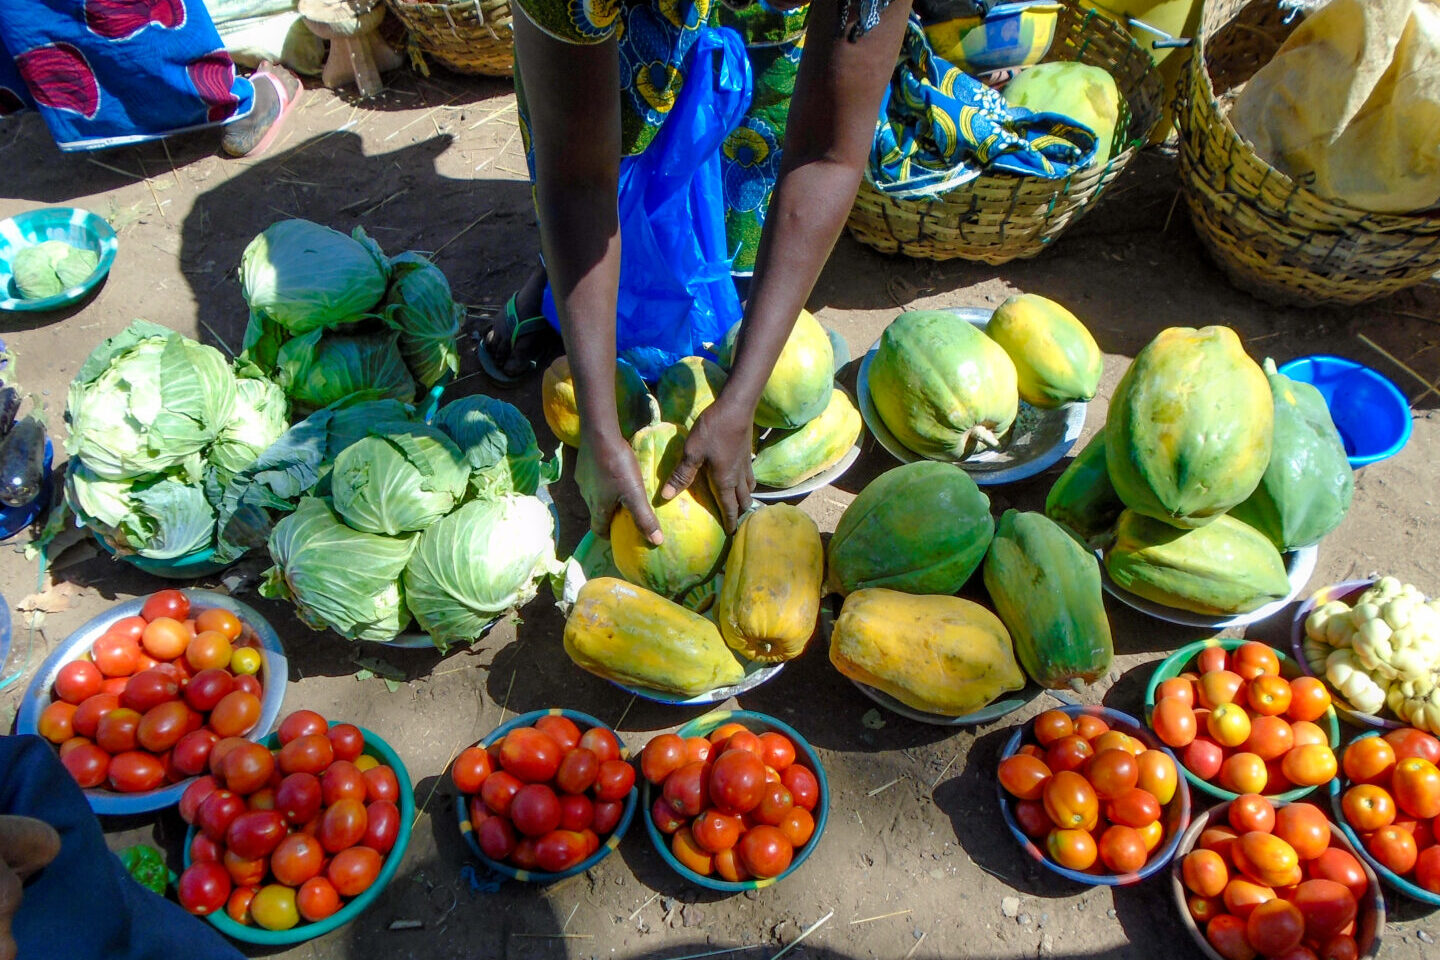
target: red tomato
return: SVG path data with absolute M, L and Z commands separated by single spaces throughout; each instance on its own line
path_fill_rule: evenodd
M 1433 894 L 1440 894 L 1440 846 L 1433 845 L 1419 853 L 1415 864 L 1413 881 L 1418 886 Z
M 804 846 L 809 840 L 815 830 L 815 822 L 811 814 L 803 808 L 792 807 L 778 827 L 793 847 L 797 849 Z
M 744 750 L 752 753 L 758 757 L 762 756 L 762 746 L 759 736 L 748 730 L 740 730 L 730 736 L 721 747 L 721 752 L 728 750 Z
M 276 790 L 276 808 L 289 823 L 297 826 L 307 823 L 318 815 L 321 809 L 323 793 L 319 779 L 309 772 L 298 772 L 284 776 Z
M 798 762 L 793 764 L 782 773 L 781 782 L 791 792 L 795 805 L 813 811 L 819 800 L 819 782 L 809 768 Z
M 208 775 L 200 776 L 185 788 L 178 805 L 178 811 L 184 821 L 188 824 L 195 824 L 197 809 L 202 801 L 218 788 L 218 782 L 215 777 Z
M 1347 851 L 1336 847 L 1330 847 L 1307 865 L 1310 877 L 1314 879 L 1324 879 L 1336 882 L 1346 887 L 1357 900 L 1364 896 L 1368 888 L 1368 881 L 1359 860 Z
M 246 797 L 248 810 L 263 810 L 272 811 L 277 809 L 276 802 L 276 789 L 267 786 Z
M 364 737 L 362 731 L 353 724 L 345 723 L 340 723 L 328 728 L 327 735 L 331 742 L 334 755 L 337 760 L 353 762 L 362 755 L 364 747 Z
M 162 617 L 168 617 L 183 621 L 190 616 L 190 603 L 188 597 L 179 589 L 163 589 L 147 598 L 140 612 L 140 617 L 147 622 Z
M 139 751 L 126 751 L 113 756 L 109 764 L 107 774 L 111 787 L 120 792 L 140 792 L 152 790 L 162 785 L 165 779 L 165 769 L 161 760 L 151 754 Z
M 196 632 L 207 632 L 212 631 L 220 633 L 232 641 L 238 639 L 243 631 L 243 626 L 240 620 L 231 612 L 222 608 L 216 607 L 201 611 L 194 617 Z
M 1023 800 L 1016 802 L 1013 814 L 1023 833 L 1032 840 L 1043 840 L 1054 827 L 1041 801 L 1037 800 Z
M 170 749 L 190 730 L 190 719 L 193 712 L 183 701 L 173 700 L 157 705 L 146 711 L 137 725 L 136 736 L 139 746 L 154 753 L 160 753 Z
M 1231 802 L 1228 812 L 1229 823 L 1239 834 L 1254 831 L 1269 833 L 1273 831 L 1276 820 L 1275 809 L 1268 799 L 1256 794 L 1246 794 Z
M 1432 762 L 1420 757 L 1408 757 L 1397 761 L 1392 775 L 1391 786 L 1396 805 L 1412 817 L 1423 819 L 1429 819 L 1440 816 L 1440 769 Z
M 775 732 L 761 733 L 759 738 L 762 746 L 761 755 L 762 763 L 782 774 L 795 761 L 796 751 L 793 743 L 785 735 Z
M 756 754 L 741 750 L 725 750 L 712 765 L 707 784 L 710 799 L 713 804 L 724 811 L 740 814 L 747 813 L 756 807 L 762 798 L 766 780 L 765 767 Z
M 51 742 L 58 745 L 76 736 L 73 724 L 73 719 L 77 709 L 76 705 L 63 701 L 52 701 L 43 709 L 37 723 L 37 730 L 40 735 Z
M 593 752 L 586 748 L 577 747 L 564 755 L 555 776 L 556 785 L 563 792 L 577 794 L 585 792 L 595 783 L 600 767 L 599 760 Z
M 649 783 L 657 785 L 663 783 L 666 777 L 687 762 L 685 741 L 676 734 L 667 733 L 658 735 L 650 740 L 641 751 L 640 761 L 642 774 Z
M 327 870 L 327 878 L 341 896 L 348 897 L 359 895 L 371 886 L 380 872 L 383 862 L 382 855 L 370 847 L 357 846 L 343 849 L 332 859 Z
M 690 825 L 691 834 L 696 844 L 705 851 L 712 854 L 732 847 L 739 841 L 743 826 L 739 817 L 724 813 L 715 809 L 710 809 L 701 813 Z
M 507 734 L 501 747 L 500 760 L 504 770 L 524 783 L 545 783 L 554 778 L 561 762 L 560 746 L 548 735 L 529 727 L 521 727 Z
M 1310 879 L 1299 884 L 1291 901 L 1301 912 L 1305 920 L 1305 934 L 1308 939 L 1322 940 L 1339 933 L 1356 917 L 1358 906 L 1356 899 L 1345 886 L 1332 881 L 1321 879 Z
M 253 925 L 253 919 L 248 911 L 255 895 L 258 891 L 258 887 L 243 887 L 234 889 L 227 901 L 225 909 L 227 916 L 236 923 L 243 925 Z
M 241 887 L 252 887 L 260 885 L 264 881 L 268 868 L 267 858 L 245 859 L 231 850 L 226 850 L 222 855 L 220 862 L 229 874 L 234 885 Z
M 581 738 L 581 732 L 576 724 L 567 717 L 549 715 L 539 718 L 534 725 L 535 729 L 547 734 L 558 744 L 563 752 L 571 751 L 579 745 Z
M 211 731 L 202 729 L 191 731 L 183 735 L 175 745 L 172 754 L 172 764 L 182 773 L 188 776 L 203 774 L 208 769 L 208 759 L 213 748 L 220 738 Z
M 273 756 L 268 749 L 257 743 L 245 741 L 227 751 L 220 765 L 219 774 L 228 789 L 242 796 L 246 796 L 266 786 L 275 771 L 275 764 Z
M 1089 742 L 1077 734 L 1067 737 L 1063 737 L 1049 745 L 1046 752 L 1046 766 L 1054 773 L 1065 771 L 1078 771 L 1095 754 Z
M 1206 849 L 1196 849 L 1187 854 L 1180 865 L 1184 886 L 1193 893 L 1204 898 L 1213 898 L 1221 895 L 1229 881 L 1230 875 L 1225 859 L 1215 851 Z
M 1098 752 L 1090 763 L 1087 775 L 1098 797 L 1105 799 L 1116 799 L 1135 788 L 1139 778 L 1139 766 L 1135 755 L 1124 749 L 1111 748 Z
M 128 676 L 107 677 L 102 686 L 102 694 L 115 696 L 118 704 L 118 698 L 123 692 L 128 680 Z
M 589 845 L 585 837 L 579 832 L 560 830 L 553 830 L 535 841 L 535 855 L 537 864 L 541 870 L 552 873 L 564 871 L 580 863 L 589 854 Z
M 209 716 L 208 722 L 211 728 L 222 737 L 242 736 L 252 730 L 258 722 L 261 709 L 260 699 L 253 694 L 239 690 L 234 690 L 221 699 Z
M 385 800 L 378 800 L 371 803 L 366 807 L 367 819 L 367 828 L 360 844 L 375 850 L 382 855 L 388 854 L 393 847 L 398 837 L 400 826 L 400 813 L 395 804 Z
M 384 801 L 394 804 L 399 804 L 399 785 L 394 769 L 387 765 L 382 764 L 364 771 L 363 775 L 366 788 L 366 802 Z
M 590 828 L 594 820 L 594 804 L 588 796 L 574 794 L 565 794 L 559 797 L 560 814 L 559 829 L 581 831 Z
M 1229 659 L 1228 653 L 1224 648 L 1217 645 L 1207 647 L 1198 654 L 1194 663 L 1194 669 L 1202 676 L 1207 673 L 1228 669 Z
M 119 619 L 107 628 L 106 633 L 115 635 L 120 637 L 138 642 L 141 638 L 147 621 L 138 615 Z
M 711 751 L 711 744 L 709 740 L 703 737 L 692 737 L 685 740 L 686 748 L 686 762 L 703 762 L 709 759 Z
M 72 728 L 75 734 L 92 739 L 96 737 L 99 722 L 106 713 L 119 707 L 119 695 L 102 692 L 87 698 L 77 708 L 71 719 Z
M 1374 784 L 1361 784 L 1349 787 L 1342 796 L 1342 812 L 1346 820 L 1360 833 L 1369 833 L 1389 825 L 1396 820 L 1396 810 L 1393 798 L 1384 787 Z
M 595 800 L 612 801 L 623 799 L 633 787 L 635 782 L 635 770 L 628 762 L 621 760 L 607 760 L 600 764 L 594 787 Z
M 99 747 L 91 743 L 85 743 L 64 753 L 60 761 L 81 789 L 87 789 L 98 787 L 106 781 L 111 756 Z
M 233 651 L 233 644 L 219 632 L 211 631 L 196 635 L 185 649 L 184 658 L 189 665 L 197 671 L 209 668 L 224 668 L 229 666 Z
M 1105 829 L 1099 839 L 1097 846 L 1100 860 L 1112 873 L 1123 874 L 1138 871 L 1146 863 L 1147 853 L 1145 842 L 1139 831 L 1132 827 L 1121 825 L 1114 825 Z
M 304 882 L 299 888 L 296 898 L 298 912 L 307 921 L 316 922 L 332 915 L 340 909 L 341 903 L 339 893 L 327 877 L 316 876 Z
M 1440 740 L 1431 735 L 1413 728 L 1402 728 L 1390 731 L 1384 735 L 1384 739 L 1389 742 L 1394 749 L 1397 761 L 1409 757 L 1419 757 L 1440 765 Z
M 764 787 L 760 802 L 749 814 L 758 823 L 774 826 L 778 826 L 794 806 L 794 798 L 781 781 L 767 782 Z
M 368 824 L 368 818 L 365 807 L 360 801 L 352 799 L 342 799 L 325 809 L 322 815 L 318 836 L 327 851 L 337 853 L 358 843 L 364 838 Z M 337 889 L 344 893 L 344 888 L 337 884 Z
M 194 862 L 181 874 L 177 886 L 178 899 L 182 907 L 193 914 L 203 916 L 223 908 L 230 894 L 232 885 L 230 876 L 221 864 L 213 861 Z
M 1358 960 L 1358 945 L 1352 936 L 1341 934 L 1330 938 L 1321 945 L 1319 954 L 1320 960 Z
M 1230 653 L 1229 661 L 1231 669 L 1245 679 L 1250 680 L 1263 675 L 1279 676 L 1279 661 L 1274 651 L 1266 644 L 1256 641 L 1247 641 Z
M 579 746 L 591 750 L 601 763 L 610 760 L 621 760 L 620 744 L 615 734 L 607 728 L 601 727 L 594 727 L 584 732 L 579 741 Z
M 286 774 L 301 772 L 310 773 L 318 776 L 326 770 L 334 760 L 333 746 L 328 738 L 322 734 L 303 734 L 282 745 L 277 761 L 279 769 Z
M 523 785 L 521 781 L 507 771 L 499 770 L 487 777 L 481 787 L 480 796 L 487 807 L 497 815 L 507 817 L 514 797 Z
M 106 634 L 96 640 L 91 649 L 91 656 L 98 669 L 108 678 L 128 677 L 137 670 L 141 653 L 140 642 L 111 634 Z
M 670 835 L 685 826 L 688 821 L 686 817 L 676 811 L 663 796 L 656 798 L 652 805 L 651 818 L 657 829 L 663 834 Z
M 1002 760 L 998 768 L 998 778 L 1001 784 L 1012 796 L 1022 800 L 1034 800 L 1042 797 L 1045 786 L 1050 780 L 1053 774 L 1043 761 L 1032 756 L 1018 753 Z
M 244 800 L 229 790 L 215 788 L 197 806 L 195 824 L 212 840 L 218 843 L 224 841 L 230 824 L 246 810 Z
M 520 788 L 514 796 L 509 808 L 509 816 L 517 830 L 526 835 L 539 838 L 558 828 L 561 815 L 560 802 L 551 788 L 543 784 L 531 783 Z
M 788 869 L 793 857 L 793 847 L 780 828 L 764 825 L 756 825 L 744 833 L 736 847 L 740 859 L 750 873 L 759 878 L 777 877 Z
M 352 762 L 336 759 L 319 777 L 322 789 L 322 803 L 327 807 L 342 799 L 350 799 L 365 802 L 367 795 L 367 789 L 363 774 Z
M 1192 706 L 1177 698 L 1167 698 L 1157 702 L 1151 717 L 1152 728 L 1161 741 L 1172 748 L 1179 748 L 1187 746 L 1195 740 L 1199 727 Z
M 1033 727 L 1036 739 L 1042 747 L 1046 747 L 1062 738 L 1075 734 L 1074 723 L 1070 716 L 1059 710 L 1050 710 L 1042 713 L 1035 719 Z
M 287 825 L 284 817 L 276 810 L 247 810 L 234 818 L 228 826 L 225 835 L 225 842 L 230 851 L 247 859 L 263 858 L 269 855 L 286 835 Z
M 1374 831 L 1365 842 L 1366 848 L 1376 861 L 1398 875 L 1404 876 L 1413 869 L 1418 858 L 1418 847 L 1412 834 L 1404 829 L 1391 824 Z
M 451 768 L 452 781 L 462 794 L 477 794 L 485 780 L 493 772 L 489 755 L 483 747 L 473 746 L 461 751 Z
M 662 790 L 662 797 L 675 813 L 687 818 L 697 816 L 709 803 L 709 793 L 710 765 L 702 762 L 690 762 L 673 773 L 665 780 Z M 758 763 L 759 758 L 752 758 Z
M 1054 776 L 1044 789 L 1042 801 L 1054 824 L 1061 829 L 1088 831 L 1094 829 L 1098 821 L 1098 800 L 1090 784 L 1078 773 L 1071 771 L 1061 771 Z
M 500 861 L 506 860 L 514 850 L 517 842 L 516 833 L 510 821 L 502 816 L 492 816 L 484 821 L 477 830 L 477 841 L 484 854 L 493 860 Z
M 625 803 L 621 801 L 604 801 L 593 804 L 594 813 L 590 828 L 602 836 L 610 833 L 616 828 L 623 814 Z M 656 804 L 662 803 L 662 798 L 657 798 Z
M 200 832 L 196 832 L 190 842 L 189 853 L 191 862 L 206 861 L 221 862 L 224 854 L 223 844 L 217 842 Z
M 206 712 L 213 710 L 220 701 L 234 689 L 234 676 L 226 670 L 212 668 L 197 672 L 190 680 L 186 686 L 184 694 L 186 702 L 195 710 Z
M 1310 861 L 1321 856 L 1329 848 L 1331 833 L 1328 819 L 1320 809 L 1310 803 L 1292 803 L 1277 810 L 1274 835 L 1288 843 L 1294 848 L 1300 860 Z
M 324 717 L 315 711 L 301 709 L 288 714 L 281 722 L 277 731 L 277 737 L 282 747 L 301 736 L 310 735 L 326 735 L 329 729 L 328 724 Z
M 1206 938 L 1212 948 L 1225 960 L 1254 960 L 1258 952 L 1247 942 L 1245 922 L 1238 917 L 1227 914 L 1222 914 L 1213 918 L 1206 924 L 1205 931 Z
M 86 660 L 75 660 L 64 665 L 57 674 L 54 686 L 56 696 L 68 703 L 78 706 L 90 697 L 100 693 L 104 678 L 103 674 L 93 662 Z
M 155 669 L 140 670 L 128 679 L 125 692 L 121 696 L 121 706 L 127 707 L 143 714 L 159 704 L 179 700 L 179 684 L 167 674 Z
M 136 734 L 141 717 L 139 713 L 131 709 L 121 707 L 110 711 L 101 717 L 96 729 L 95 740 L 98 745 L 112 755 L 135 750 L 138 744 Z

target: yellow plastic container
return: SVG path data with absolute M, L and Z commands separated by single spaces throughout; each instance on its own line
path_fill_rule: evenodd
M 1032 3 L 1018 2 L 995 6 L 987 18 L 975 17 L 960 18 L 924 27 L 927 37 L 936 54 L 968 73 L 974 74 L 1013 67 L 1031 65 L 1041 61 L 1053 42 L 1060 5 L 1055 3 Z

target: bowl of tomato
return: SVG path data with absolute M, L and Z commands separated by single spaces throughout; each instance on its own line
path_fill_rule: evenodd
M 462 837 L 478 859 L 496 873 L 522 882 L 551 883 L 593 868 L 619 845 L 633 818 L 639 795 L 627 747 L 611 729 L 586 713 L 553 707 L 516 716 L 458 755 L 451 769 L 451 777 L 462 797 L 456 806 Z
M 169 589 L 118 604 L 78 628 L 45 659 L 26 690 L 17 713 L 16 732 L 39 734 L 53 743 L 97 814 L 124 815 L 154 811 L 176 804 L 189 783 L 204 770 L 213 743 L 233 735 L 259 741 L 273 727 L 282 707 L 289 668 L 278 635 L 257 611 L 227 595 L 200 589 Z
M 182 816 L 189 822 L 177 891 L 182 907 L 205 918 L 225 935 L 240 941 L 270 946 L 300 943 L 343 926 L 366 909 L 393 878 L 408 846 L 415 817 L 414 791 L 404 763 L 390 745 L 373 732 L 353 724 L 330 722 L 312 710 L 292 712 L 256 751 L 238 744 L 216 766 L 217 772 L 192 784 L 179 804 Z
M 1190 795 L 1173 754 L 1134 718 L 1103 706 L 1077 705 L 1047 711 L 1015 731 L 1002 750 L 996 783 L 1003 819 L 1024 851 L 1054 873 L 1087 885 L 1126 886 L 1148 878 L 1168 864 L 1190 819 Z
M 830 792 L 823 767 L 813 747 L 788 724 L 762 713 L 738 710 L 712 712 L 690 721 L 673 734 L 662 734 L 650 740 L 640 755 L 646 830 L 662 859 L 685 880 L 708 889 L 731 893 L 759 889 L 777 883 L 798 869 L 816 848 L 827 823 Z
M 1342 772 L 1329 786 L 1333 816 L 1349 842 L 1374 872 L 1390 887 L 1405 896 L 1433 906 L 1440 906 L 1440 848 L 1435 833 L 1440 819 L 1440 739 L 1414 728 L 1402 728 L 1382 734 L 1378 731 L 1365 732 L 1350 742 L 1342 755 Z
M 1200 952 L 1210 960 L 1229 960 L 1244 956 L 1301 956 L 1333 958 L 1372 958 L 1378 955 L 1385 921 L 1385 902 L 1374 872 L 1358 855 L 1357 847 L 1312 802 L 1274 800 L 1248 794 L 1197 814 L 1182 838 L 1171 869 L 1172 893 L 1182 920 Z
M 1241 638 L 1211 638 L 1179 648 L 1159 664 L 1149 680 L 1145 701 L 1146 722 L 1159 739 L 1176 752 L 1186 779 L 1197 790 L 1223 801 L 1251 793 L 1286 801 L 1302 799 L 1335 775 L 1340 737 L 1339 719 L 1325 685 L 1304 673 L 1293 659 L 1265 644 Z

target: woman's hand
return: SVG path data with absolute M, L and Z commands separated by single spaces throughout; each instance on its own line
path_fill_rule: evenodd
M 752 450 L 753 410 L 733 401 L 728 402 L 723 394 L 700 414 L 686 440 L 682 460 L 661 490 L 662 499 L 669 500 L 694 483 L 702 468 L 707 471 L 709 483 L 727 533 L 733 534 L 741 514 L 750 507 L 754 480 L 751 466 Z
M 642 535 L 656 546 L 663 541 L 658 522 L 646 491 L 633 450 L 620 434 L 593 436 L 582 430 L 576 469 L 576 479 L 589 511 L 592 531 L 598 536 L 608 537 L 614 513 L 621 506 L 629 509 Z

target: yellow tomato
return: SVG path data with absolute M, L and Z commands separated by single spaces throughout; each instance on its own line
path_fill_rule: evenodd
M 1213 739 L 1223 747 L 1238 747 L 1249 738 L 1251 730 L 1251 722 L 1246 710 L 1235 702 L 1221 704 L 1213 708 L 1206 722 L 1208 731 Z
M 271 884 L 261 888 L 255 895 L 250 904 L 250 912 L 257 925 L 268 930 L 286 930 L 295 926 L 299 919 L 295 889 L 279 884 Z
M 1168 804 L 1175 794 L 1178 783 L 1178 773 L 1175 765 L 1168 755 L 1159 750 L 1145 750 L 1138 758 L 1139 774 L 1137 785 L 1153 795 L 1162 806 Z
M 237 675 L 254 675 L 260 670 L 262 659 L 260 652 L 254 648 L 248 647 L 242 647 L 233 649 L 230 659 L 230 670 Z

